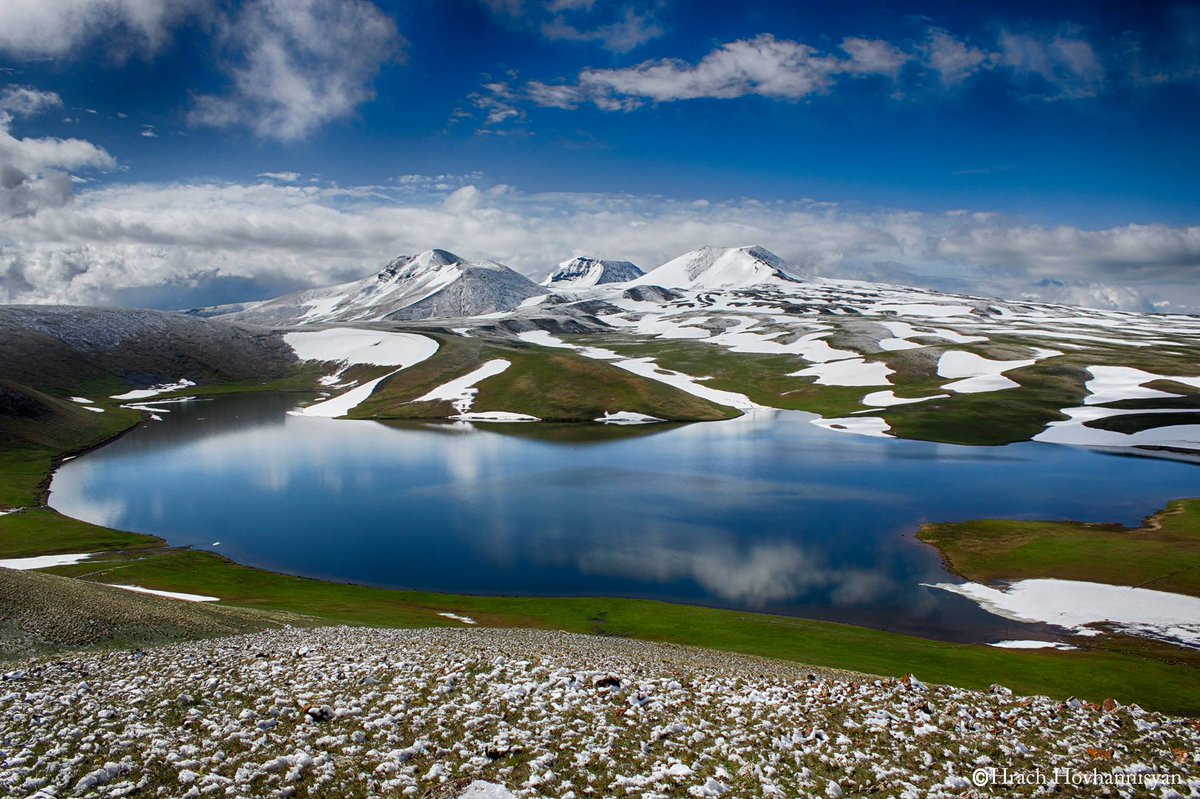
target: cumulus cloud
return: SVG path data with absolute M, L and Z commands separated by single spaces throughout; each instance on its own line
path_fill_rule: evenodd
M 1005 31 L 999 36 L 999 52 L 993 57 L 996 63 L 1012 70 L 1017 76 L 1025 78 L 1036 77 L 1051 89 L 1051 96 L 1076 97 L 1091 97 L 1098 93 L 1104 82 L 1105 70 L 1093 46 L 1077 32 L 1068 30 L 1046 36 Z
M 79 48 L 100 37 L 106 38 L 106 51 L 120 59 L 135 52 L 155 54 L 168 42 L 173 28 L 190 17 L 206 15 L 215 5 L 214 0 L 5 0 L 0 5 L 0 52 L 17 57 L 68 57 Z
M 39 138 L 19 138 L 10 131 L 17 118 L 32 116 L 45 110 L 62 106 L 61 98 L 57 94 L 22 86 L 8 86 L 0 94 L 0 219 L 30 215 L 43 208 L 59 207 L 69 202 L 72 196 L 72 182 L 67 170 L 82 169 L 113 169 L 117 163 L 105 150 L 81 139 Z
M 987 42 L 976 45 L 938 26 L 928 27 L 922 40 L 897 42 L 853 36 L 842 39 L 836 50 L 824 50 L 802 42 L 779 38 L 769 33 L 721 44 L 695 62 L 671 57 L 646 60 L 630 67 L 582 69 L 572 80 L 556 82 L 530 79 L 522 85 L 490 84 L 470 98 L 485 115 L 484 129 L 493 128 L 509 120 L 524 119 L 526 105 L 572 110 L 591 105 L 605 111 L 632 111 L 648 104 L 701 99 L 732 99 L 752 95 L 793 102 L 833 92 L 846 77 L 887 77 L 903 96 L 958 86 L 983 73 L 1004 78 L 1018 97 L 1045 100 L 1093 98 L 1113 87 L 1194 79 L 1200 73 L 1194 65 L 1200 36 L 1186 33 L 1200 30 L 1200 15 L 1184 15 L 1169 37 L 1171 55 L 1159 57 L 1143 38 L 1128 34 L 1118 46 L 1097 47 L 1080 27 L 1067 23 L 1036 30 L 997 29 Z M 518 3 L 523 14 L 529 7 Z
M 631 110 L 647 102 L 670 102 L 703 98 L 725 99 L 754 95 L 793 101 L 829 90 L 839 75 L 896 75 L 908 57 L 884 41 L 853 38 L 842 41 L 843 56 L 823 52 L 805 44 L 764 34 L 751 39 L 743 39 L 724 44 L 694 64 L 677 59 L 650 60 L 629 68 L 583 70 L 574 84 L 552 85 L 534 81 L 528 85 L 528 98 L 540 105 L 572 109 L 587 101 L 604 110 Z
M 920 48 L 927 66 L 936 71 L 944 85 L 954 85 L 960 83 L 975 72 L 989 65 L 989 55 L 979 48 L 971 46 L 941 28 L 930 28 L 928 41 Z
M 183 185 L 140 184 L 81 190 L 74 203 L 0 220 L 0 301 L 98 303 L 147 302 L 171 308 L 261 298 L 293 288 L 324 285 L 365 276 L 397 255 L 442 246 L 465 256 L 493 258 L 539 279 L 554 264 L 575 253 L 627 259 L 649 268 L 704 244 L 737 245 L 760 243 L 813 274 L 889 280 L 986 296 L 1037 297 L 1140 310 L 1169 296 L 1172 310 L 1200 309 L 1200 229 L 1150 225 L 1094 230 L 1013 226 L 997 215 L 849 211 L 828 203 L 735 201 L 706 203 L 599 194 L 527 194 L 505 187 L 479 188 L 479 176 L 409 176 L 381 185 L 349 187 L 278 182 Z
M 392 19 L 369 0 L 249 0 L 234 17 L 221 24 L 219 39 L 228 57 L 224 65 L 230 84 L 227 93 L 196 96 L 189 117 L 191 124 L 224 128 L 247 127 L 258 137 L 288 142 L 306 138 L 324 124 L 350 116 L 362 104 L 374 98 L 373 80 L 384 64 L 400 55 L 404 43 Z
M 63 104 L 60 96 L 56 93 L 38 90 L 27 86 L 11 85 L 5 87 L 0 94 L 0 118 L 8 121 L 15 117 L 28 117 L 52 108 L 61 108 Z

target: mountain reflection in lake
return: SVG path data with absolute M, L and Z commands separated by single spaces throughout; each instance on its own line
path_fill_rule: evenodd
M 1172 498 L 1198 495 L 1197 466 L 1169 461 L 1114 456 L 1041 444 L 976 448 L 862 437 L 818 428 L 797 412 L 765 412 L 729 422 L 616 428 L 593 425 L 490 425 L 340 421 L 286 415 L 295 396 L 230 396 L 161 406 L 171 412 L 93 453 L 66 463 L 53 479 L 51 505 L 65 514 L 107 526 L 159 535 L 173 544 L 206 548 L 219 539 L 222 553 L 247 564 L 310 576 L 420 590 L 489 594 L 634 596 L 821 618 L 963 641 L 1036 636 L 1036 628 L 1005 621 L 955 595 L 923 588 L 922 582 L 951 581 L 936 552 L 912 539 L 921 522 L 999 516 L 1135 523 Z

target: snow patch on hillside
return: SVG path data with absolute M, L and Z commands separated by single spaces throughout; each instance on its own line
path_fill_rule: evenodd
M 1050 623 L 1086 635 L 1097 634 L 1092 625 L 1108 623 L 1130 634 L 1178 643 L 1200 649 L 1200 598 L 1141 588 L 1057 579 L 1030 579 L 1014 582 L 1003 590 L 975 583 L 955 584 L 941 583 L 930 586 L 968 597 L 993 614 L 1017 621 Z
M 367 400 L 381 382 L 400 371 L 396 370 L 385 375 L 367 382 L 333 398 L 288 412 L 293 415 L 314 417 L 337 418 L 347 415 L 352 409 Z
M 742 410 L 751 410 L 761 407 L 742 394 L 711 388 L 698 383 L 708 377 L 693 377 L 680 372 L 661 368 L 651 358 L 627 359 L 610 350 L 592 347 L 580 347 L 566 343 L 545 331 L 531 331 L 517 334 L 522 340 L 543 346 L 570 349 L 590 358 L 611 361 L 613 365 L 635 374 L 675 387 L 685 392 L 717 404 Z
M 115 395 L 111 395 L 111 399 L 124 400 L 138 400 L 156 396 L 161 394 L 179 390 L 197 385 L 197 384 L 185 378 L 172 383 L 159 384 L 146 389 L 134 390 L 121 394 Z
M 625 425 L 655 423 L 663 422 L 664 420 L 660 418 L 640 413 L 627 411 L 611 412 L 606 411 L 604 415 L 593 420 L 593 421 L 606 424 Z
M 152 589 L 134 585 L 118 584 L 105 584 L 112 587 L 135 592 L 192 602 L 216 602 L 221 601 L 219 597 Z
M 468 374 L 450 381 L 417 398 L 414 402 L 437 401 L 450 401 L 460 417 L 469 411 L 478 393 L 477 384 L 486 379 L 502 373 L 511 366 L 511 362 L 505 359 L 495 359 L 487 362 Z
M 889 407 L 901 405 L 919 403 L 935 399 L 948 398 L 949 394 L 938 394 L 913 398 L 905 398 L 897 397 L 892 389 L 870 393 L 863 397 L 862 404 L 869 407 Z
M 1058 444 L 1104 448 L 1155 447 L 1170 447 L 1200 450 L 1200 424 L 1168 425 L 1127 433 L 1090 427 L 1086 423 L 1116 416 L 1177 414 L 1191 414 L 1194 420 L 1196 411 L 1188 408 L 1163 408 L 1117 409 L 1101 405 L 1131 399 L 1177 398 L 1182 395 L 1143 387 L 1147 383 L 1164 379 L 1200 388 L 1200 377 L 1158 375 L 1131 367 L 1092 366 L 1087 369 L 1094 376 L 1085 384 L 1089 393 L 1082 406 L 1061 409 L 1068 419 L 1049 423 L 1033 440 Z
M 1085 405 L 1106 404 L 1131 399 L 1175 398 L 1181 395 L 1160 390 L 1147 388 L 1143 384 L 1161 380 L 1171 381 L 1200 388 L 1200 377 L 1157 375 L 1137 368 L 1114 366 L 1092 366 L 1087 369 L 1094 376 L 1085 384 L 1089 394 L 1084 400 Z
M 883 361 L 866 361 L 861 358 L 849 359 L 819 363 L 788 375 L 796 377 L 816 377 L 815 383 L 821 385 L 844 386 L 873 386 L 889 384 L 888 375 L 895 373 Z
M 948 350 L 940 357 L 937 368 L 937 375 L 946 378 L 958 378 L 952 382 L 942 385 L 941 388 L 961 393 L 979 393 L 1017 388 L 1021 385 L 1007 377 L 1003 373 L 1032 365 L 1045 358 L 1063 354 L 1055 350 L 1037 349 L 1033 358 L 1027 359 L 1003 361 L 991 360 L 971 352 L 956 350 Z
M 421 335 L 349 328 L 335 328 L 321 331 L 289 333 L 284 336 L 285 341 L 301 360 L 339 363 L 339 369 L 321 381 L 329 386 L 335 384 L 346 369 L 353 365 L 398 366 L 396 370 L 358 386 L 336 397 L 290 412 L 296 415 L 333 418 L 341 417 L 370 397 L 379 384 L 399 371 L 427 359 L 436 353 L 438 345 L 435 340 Z
M 812 420 L 812 424 L 826 429 L 865 436 L 889 438 L 893 437 L 889 432 L 890 426 L 884 418 L 872 416 L 859 416 L 857 417 L 835 418 L 820 418 Z
M 0 559 L 0 567 L 18 570 L 25 570 L 42 569 L 66 565 L 73 565 L 85 561 L 96 553 L 80 553 L 72 554 L 46 555 L 22 558 Z
M 283 338 L 301 360 L 333 362 L 348 365 L 367 365 L 407 367 L 431 357 L 437 351 L 438 343 L 429 337 L 408 333 L 397 333 L 355 328 L 334 328 L 322 331 L 286 333 Z

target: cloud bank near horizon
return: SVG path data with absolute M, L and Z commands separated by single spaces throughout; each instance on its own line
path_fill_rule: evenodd
M 481 176 L 400 176 L 378 185 L 338 186 L 279 172 L 252 182 L 136 183 L 80 190 L 0 218 L 0 302 L 110 304 L 179 308 L 271 297 L 286 291 L 363 278 L 397 255 L 441 246 L 466 257 L 495 259 L 538 279 L 557 262 L 580 254 L 631 260 L 648 270 L 699 246 L 761 244 L 813 275 L 887 281 L 985 296 L 1052 301 L 1123 310 L 1200 311 L 1200 227 L 1129 225 L 1101 230 L 1019 225 L 994 214 L 953 210 L 938 214 L 889 209 L 866 211 L 810 200 L 791 202 L 682 200 L 595 193 L 526 193 L 506 185 L 486 187 Z M 58 152 L 62 144 L 13 139 L 26 148 Z

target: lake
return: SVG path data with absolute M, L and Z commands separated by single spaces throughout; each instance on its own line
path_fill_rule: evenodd
M 410 423 L 333 420 L 288 415 L 297 395 L 242 395 L 161 405 L 168 412 L 101 449 L 65 463 L 53 478 L 50 505 L 64 514 L 105 526 L 161 536 L 172 544 L 212 549 L 245 564 L 295 574 L 382 586 L 454 593 L 639 597 L 833 620 L 957 641 L 1048 637 L 1048 628 L 1010 622 L 979 609 L 968 600 L 920 584 L 958 580 L 946 572 L 936 551 L 913 538 L 920 523 L 988 517 L 1066 519 L 1134 524 L 1173 498 L 1200 495 L 1200 470 L 1193 464 L 1031 443 L 985 448 L 864 437 L 818 428 L 799 412 L 763 412 L 727 422 L 626 427 L 590 425 Z

